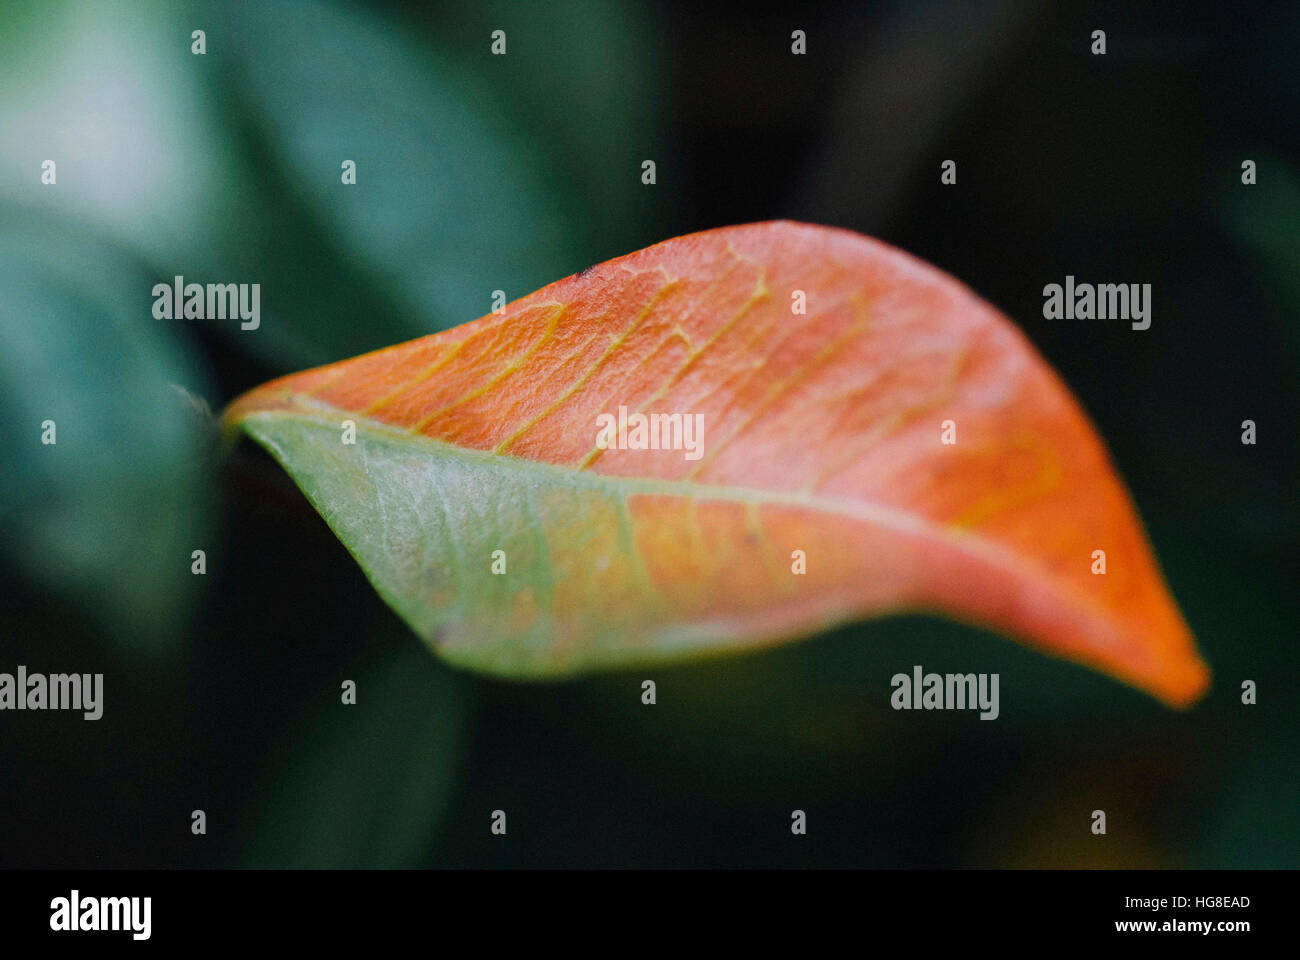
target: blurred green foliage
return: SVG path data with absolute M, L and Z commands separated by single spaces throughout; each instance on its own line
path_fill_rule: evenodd
M 197 582 L 189 572 L 191 547 L 207 541 L 212 480 L 203 421 L 175 384 L 205 395 L 211 392 L 194 359 L 166 326 L 139 322 L 149 312 L 152 280 L 140 263 L 119 247 L 84 235 L 59 217 L 0 207 L 0 321 L 5 347 L 0 357 L 0 416 L 11 430 L 0 465 L 4 560 L 40 588 L 103 622 L 103 629 L 129 653 L 141 646 L 166 654 L 195 599 Z M 51 424 L 52 444 L 43 443 L 44 424 Z
M 417 866 L 434 839 L 457 782 L 457 760 L 469 714 L 464 677 L 440 668 L 424 649 L 404 636 L 393 652 L 384 654 L 352 681 L 351 704 L 343 710 L 344 683 L 290 723 L 295 732 L 282 746 L 262 791 L 267 801 L 249 814 L 247 827 L 250 837 L 242 865 L 258 867 L 332 867 Z

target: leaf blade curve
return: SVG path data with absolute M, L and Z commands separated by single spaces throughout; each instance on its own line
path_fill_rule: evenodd
M 725 228 L 677 238 L 573 275 L 463 327 L 265 384 L 237 400 L 225 414 L 280 458 L 392 606 L 452 663 L 517 676 L 546 676 L 788 639 L 845 620 L 906 609 L 936 612 L 1010 633 L 1042 650 L 1098 668 L 1173 705 L 1187 705 L 1203 692 L 1209 675 L 1158 570 L 1135 510 L 1095 432 L 1063 384 L 1007 319 L 952 278 L 886 245 L 842 230 L 778 222 Z M 601 449 L 597 416 L 631 412 L 702 415 L 705 433 L 698 460 L 679 450 Z M 357 444 L 340 443 L 340 421 L 357 423 Z M 1107 574 L 1091 574 L 1092 550 L 1106 550 Z M 493 550 L 505 550 L 507 574 L 490 573 Z M 939 441 L 945 419 L 956 424 L 956 444 Z M 791 572 L 796 549 L 806 555 L 807 573 Z M 801 292 L 808 312 L 791 311 Z

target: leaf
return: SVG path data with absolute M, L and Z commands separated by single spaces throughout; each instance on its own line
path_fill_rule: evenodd
M 212 551 L 209 485 L 203 481 L 210 438 L 181 389 L 202 396 L 208 384 L 171 328 L 149 319 L 151 276 L 132 256 L 98 236 L 85 222 L 0 204 L 0 420 L 9 427 L 0 464 L 0 558 L 33 586 L 87 616 L 101 620 L 126 653 L 155 655 L 158 668 L 178 653 L 179 628 L 191 615 L 204 578 L 191 575 L 191 552 L 198 547 Z M 52 422 L 54 443 L 43 444 L 44 423 Z
M 461 328 L 271 382 L 238 399 L 225 414 L 283 463 L 392 607 L 449 662 L 513 677 L 543 677 L 756 646 L 802 636 L 843 621 L 901 611 L 930 611 L 1013 635 L 1042 650 L 1104 671 L 1175 706 L 1189 705 L 1205 691 L 1210 676 L 1164 584 L 1132 504 L 1100 440 L 1062 383 L 1006 318 L 947 275 L 877 241 L 837 229 L 775 221 L 683 236 L 575 274 Z M 598 449 L 598 417 L 636 412 L 703 416 L 702 455 L 692 461 L 683 450 Z M 497 549 L 508 558 L 505 575 L 490 572 Z M 1106 574 L 1092 574 L 1095 550 L 1105 550 Z M 956 424 L 956 444 L 940 443 L 948 419 Z M 792 573 L 794 550 L 806 555 L 806 574 Z M 345 419 L 356 424 L 355 444 L 343 443 Z M 798 290 L 807 297 L 807 314 L 793 312 Z
M 213 14 L 231 40 L 223 96 L 233 95 L 252 121 L 271 133 L 268 146 L 287 192 L 300 197 L 327 240 L 340 254 L 337 264 L 303 272 L 301 252 L 276 275 L 276 310 L 294 310 L 292 323 L 268 323 L 267 336 L 284 340 L 284 349 L 324 357 L 322 341 L 374 345 L 443 328 L 488 307 L 496 288 L 516 295 L 553 276 L 580 246 L 581 221 L 566 212 L 582 196 L 571 179 L 548 175 L 542 143 L 506 116 L 509 99 L 493 92 L 433 43 L 422 42 L 405 19 L 352 4 L 310 2 L 292 18 L 258 0 L 221 4 Z M 294 301 L 320 299 L 321 289 L 347 294 L 349 285 L 319 285 L 314 278 L 335 268 L 349 270 L 377 285 L 393 308 L 370 314 L 362 324 L 335 304 L 317 303 L 315 318 L 294 309 Z M 343 185 L 341 163 L 355 161 L 356 183 Z M 264 255 L 275 258 L 282 239 L 274 236 Z M 488 30 L 480 48 L 488 55 Z
M 0 180 L 0 198 L 89 224 L 167 269 L 155 282 L 181 272 L 197 273 L 198 262 L 207 260 L 214 246 L 246 241 L 252 230 L 230 231 L 231 211 L 250 186 L 232 157 L 230 130 L 221 128 L 208 105 L 226 92 L 208 88 L 207 59 L 190 54 L 190 33 L 207 14 L 164 0 L 72 0 L 55 11 L 44 4 L 4 4 L 0 40 L 0 167 L 10 172 Z M 42 162 L 56 160 L 56 188 L 42 182 Z
M 465 733 L 469 692 L 464 679 L 436 663 L 412 643 L 387 652 L 356 679 L 356 703 L 344 706 L 337 688 L 316 712 L 295 718 L 290 732 L 272 751 L 277 760 L 250 816 L 249 838 L 238 865 L 246 867 L 288 869 L 417 867 L 435 841 L 437 827 L 449 806 L 458 777 L 457 763 Z

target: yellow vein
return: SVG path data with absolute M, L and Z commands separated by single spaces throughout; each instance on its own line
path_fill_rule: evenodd
M 510 361 L 484 384 L 468 391 L 449 403 L 425 415 L 408 429 L 412 432 L 419 433 L 437 417 L 458 406 L 480 397 L 489 392 L 510 376 L 516 372 L 547 342 L 553 337 L 560 319 L 568 309 L 563 305 L 556 304 L 553 312 L 549 315 L 546 328 L 516 357 Z
M 566 401 L 580 390 L 608 359 L 636 330 L 666 292 L 676 288 L 676 282 L 661 287 L 641 310 L 628 328 L 613 338 L 599 358 L 572 384 L 554 401 L 525 423 L 493 449 L 493 453 L 502 454 L 526 432 L 557 409 Z

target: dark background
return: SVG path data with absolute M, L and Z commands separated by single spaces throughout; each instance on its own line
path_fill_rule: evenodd
M 0 714 L 0 866 L 841 866 L 1292 867 L 1300 865 L 1296 603 L 1300 517 L 1295 431 L 1300 353 L 1300 9 L 1293 4 L 1171 6 L 926 3 L 745 5 L 735 11 L 689 3 L 265 4 L 12 2 L 0 12 L 0 482 L 0 670 L 105 672 L 105 717 L 94 724 L 60 712 Z M 924 618 L 890 618 L 745 657 L 549 684 L 513 684 L 445 669 L 396 618 L 285 474 L 249 442 L 219 458 L 204 414 L 265 379 L 462 323 L 487 312 L 494 288 L 514 298 L 587 266 L 688 231 L 776 217 L 841 226 L 883 238 L 955 275 L 1015 319 L 1075 392 L 1111 448 L 1216 681 L 1204 703 L 1178 714 L 1107 678 L 975 630 Z M 888 677 L 912 666 L 1001 673 L 1001 718 L 890 711 Z M 262 284 L 262 329 L 243 333 L 233 321 L 153 321 L 150 289 L 172 277 Z M 1152 283 L 1152 329 L 1115 321 L 1044 321 L 1042 287 L 1072 274 L 1081 281 Z M 37 442 L 46 416 L 60 424 L 57 449 Z M 357 160 L 357 186 L 339 186 L 340 160 Z M 790 835 L 791 809 L 808 811 L 809 835 Z M 190 576 L 190 550 L 207 550 L 207 576 Z M 339 705 L 341 680 L 358 681 L 358 705 Z M 58 160 L 58 186 L 40 184 L 40 162 Z M 491 30 L 507 31 L 508 55 L 489 55 Z M 658 705 L 640 705 L 640 681 L 657 680 Z M 489 814 L 508 813 L 508 837 L 489 835 Z M 790 55 L 791 30 L 807 31 L 808 54 Z M 1259 704 L 1240 704 L 1242 680 L 1258 682 Z M 1095 808 L 1107 810 L 1108 836 L 1088 831 Z M 1240 444 L 1242 419 L 1258 423 L 1258 444 Z M 1106 30 L 1108 54 L 1090 55 L 1092 30 Z M 207 812 L 207 835 L 190 834 L 191 810 Z M 957 160 L 957 185 L 939 184 L 945 159 Z M 1257 161 L 1258 184 L 1241 184 L 1242 160 Z M 642 160 L 656 160 L 657 184 L 640 184 Z M 188 50 L 195 28 L 206 30 L 206 56 Z

